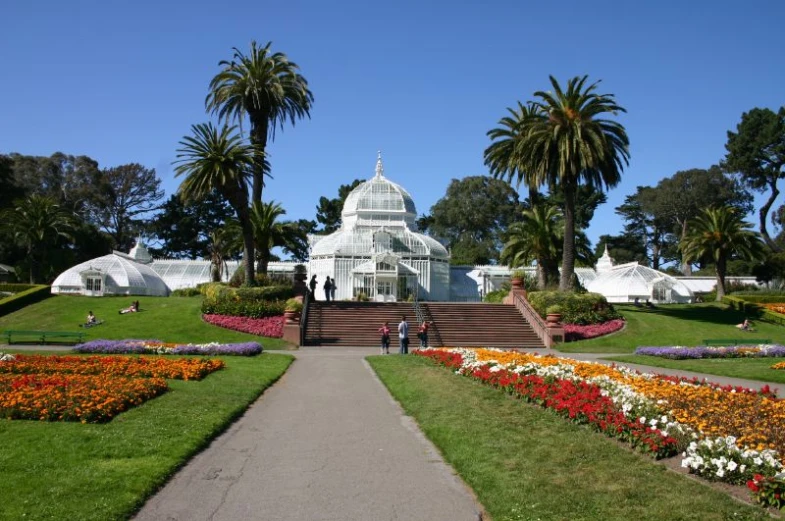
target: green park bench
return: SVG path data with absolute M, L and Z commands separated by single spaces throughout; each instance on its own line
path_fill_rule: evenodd
M 77 343 L 82 342 L 85 333 L 79 332 L 36 331 L 10 330 L 6 330 L 1 334 L 5 337 L 8 344 L 12 344 L 12 338 L 22 338 L 31 341 L 36 341 L 45 344 L 49 341 L 68 342 L 73 342 Z
M 746 338 L 738 338 L 736 339 L 704 339 L 703 341 L 704 345 L 708 346 L 717 345 L 715 346 L 730 345 L 746 345 L 769 344 L 773 343 L 771 339 Z

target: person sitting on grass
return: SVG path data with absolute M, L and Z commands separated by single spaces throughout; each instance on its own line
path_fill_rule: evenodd
M 737 328 L 742 331 L 752 331 L 751 323 L 750 323 L 748 319 L 745 318 L 743 322 L 739 324 L 736 325 Z
M 124 314 L 132 312 L 138 312 L 139 310 L 139 300 L 132 302 L 131 306 L 130 306 L 119 311 L 120 314 Z
M 89 311 L 86 320 L 86 324 L 88 325 L 92 325 L 96 323 L 96 318 L 92 311 Z

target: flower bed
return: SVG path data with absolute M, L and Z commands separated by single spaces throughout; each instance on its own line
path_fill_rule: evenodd
M 769 310 L 776 312 L 776 313 L 785 314 L 785 304 L 781 303 L 774 303 L 772 304 L 763 304 L 764 307 Z
M 0 363 L 0 374 L 26 374 L 89 375 L 117 377 L 165 378 L 187 380 L 200 380 L 212 372 L 224 367 L 224 361 L 212 359 L 170 359 L 155 357 L 129 357 L 115 356 L 97 357 L 24 355 L 18 354 L 13 361 Z
M 687 347 L 678 346 L 656 347 L 637 347 L 634 354 L 641 355 L 653 356 L 674 359 L 731 358 L 764 357 L 785 357 L 785 346 L 777 344 L 769 345 L 751 345 L 729 346 L 709 346 Z
M 134 378 L 100 375 L 58 374 L 0 374 L 0 418 L 51 421 L 78 421 L 84 423 L 97 423 L 109 421 L 114 416 L 147 400 L 166 392 L 168 388 L 166 382 L 161 378 Z
M 431 349 L 417 352 L 468 376 L 503 389 L 526 400 L 554 410 L 573 421 L 589 424 L 596 430 L 629 442 L 635 447 L 659 457 L 674 454 L 677 450 L 685 450 L 682 465 L 691 472 L 711 479 L 733 483 L 741 483 L 753 479 L 753 475 L 773 476 L 784 469 L 778 456 L 785 450 L 785 402 L 776 399 L 771 391 L 725 387 L 705 382 L 636 372 L 626 368 L 539 355 L 489 349 L 460 349 L 438 350 Z M 636 423 L 645 428 L 634 429 Z
M 260 343 L 254 342 L 223 344 L 216 343 L 200 344 L 186 344 L 166 343 L 156 340 L 145 340 L 128 339 L 124 340 L 95 340 L 80 344 L 74 347 L 74 351 L 79 353 L 124 354 L 149 354 L 172 355 L 220 355 L 253 356 L 261 353 L 263 349 Z
M 203 314 L 203 320 L 211 324 L 228 329 L 256 335 L 275 338 L 283 338 L 284 316 L 274 316 L 262 318 L 253 318 L 241 316 L 236 316 L 213 314 Z
M 569 342 L 588 339 L 606 335 L 621 330 L 624 326 L 625 322 L 621 319 L 615 319 L 603 323 L 586 325 L 570 324 L 564 324 L 565 337 L 565 341 Z

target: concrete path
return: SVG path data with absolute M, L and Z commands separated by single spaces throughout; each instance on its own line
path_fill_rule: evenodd
M 238 521 L 242 520 L 341 521 L 362 520 L 399 521 L 478 521 L 481 509 L 468 489 L 398 406 L 364 360 L 365 356 L 378 353 L 374 348 L 303 348 L 295 354 L 296 359 L 282 379 L 260 397 L 241 419 L 184 467 L 158 494 L 151 498 L 135 518 L 140 521 L 183 520 Z

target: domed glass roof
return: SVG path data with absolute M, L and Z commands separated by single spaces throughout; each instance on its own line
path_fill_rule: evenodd
M 374 177 L 356 187 L 346 198 L 342 212 L 342 218 L 345 225 L 372 225 L 391 224 L 395 222 L 406 223 L 411 229 L 415 227 L 414 221 L 417 214 L 414 202 L 410 194 L 400 186 L 384 177 L 384 171 L 380 154 L 379 153 Z
M 159 275 L 148 266 L 137 262 L 127 255 L 119 252 L 114 253 L 79 264 L 61 273 L 52 284 L 52 293 L 78 293 L 84 286 L 84 274 L 104 276 L 104 293 L 111 294 L 145 295 L 154 296 L 165 296 L 169 295 L 169 290 Z
M 630 302 L 636 299 L 642 300 L 651 299 L 658 302 L 690 302 L 694 296 L 687 286 L 677 279 L 667 274 L 633 262 L 613 267 L 604 273 L 598 273 L 596 278 L 585 285 L 586 289 L 591 292 L 599 293 L 605 296 L 609 302 Z

